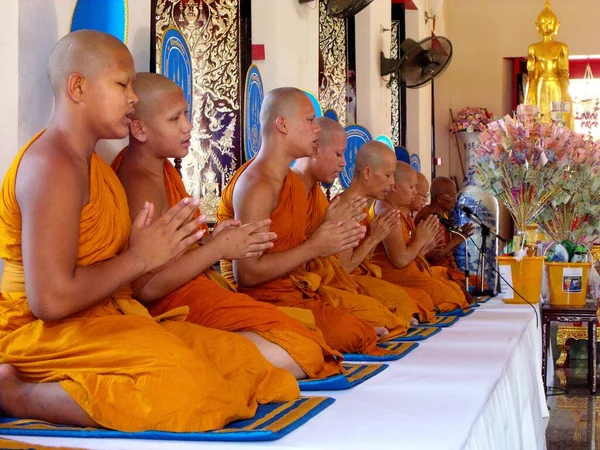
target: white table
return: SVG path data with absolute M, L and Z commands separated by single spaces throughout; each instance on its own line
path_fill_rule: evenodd
M 410 449 L 427 450 L 460 449 L 525 449 L 545 449 L 545 420 L 549 416 L 541 380 L 541 330 L 536 323 L 534 311 L 530 306 L 506 305 L 495 298 L 469 316 L 424 342 L 402 360 L 391 363 L 389 368 L 372 379 L 348 391 L 320 392 L 314 395 L 327 395 L 337 399 L 334 404 L 291 434 L 277 441 L 258 443 L 217 443 L 24 437 L 5 437 L 36 444 L 96 449 L 192 449 L 256 448 L 273 449 Z

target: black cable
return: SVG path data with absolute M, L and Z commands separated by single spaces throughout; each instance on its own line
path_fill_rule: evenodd
M 566 395 L 568 394 L 568 390 L 565 388 L 558 387 L 552 386 L 547 386 L 547 397 L 553 396 Z M 549 389 L 551 391 L 559 391 L 557 392 L 552 392 L 548 393 Z
M 524 300 L 528 304 L 529 304 L 534 311 L 536 318 L 536 329 L 539 329 L 539 321 L 540 323 L 538 312 L 536 307 L 522 295 L 503 277 L 495 266 L 492 262 L 490 262 L 488 258 L 484 258 L 485 261 L 498 275 L 513 291 L 516 294 Z M 480 260 L 481 258 L 482 250 L 473 239 L 471 236 L 468 237 L 480 254 Z M 483 276 L 485 271 L 482 271 L 482 276 Z

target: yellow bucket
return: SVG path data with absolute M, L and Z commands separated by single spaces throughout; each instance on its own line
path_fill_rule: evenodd
M 540 299 L 542 280 L 544 257 L 524 257 L 518 262 L 515 257 L 500 256 L 496 258 L 499 264 L 501 291 L 501 298 L 505 303 L 518 304 L 526 304 L 527 302 L 521 298 L 520 294 L 532 304 L 538 303 Z
M 585 305 L 589 270 L 593 263 L 557 263 L 545 262 L 548 269 L 548 274 L 550 293 L 550 304 L 560 306 L 568 305 L 571 306 L 581 306 Z

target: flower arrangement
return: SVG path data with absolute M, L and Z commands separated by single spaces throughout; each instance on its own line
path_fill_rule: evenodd
M 491 193 L 506 206 L 513 218 L 519 231 L 524 231 L 557 197 L 562 202 L 577 188 L 576 179 L 572 171 L 572 164 L 580 168 L 583 163 L 591 158 L 599 158 L 600 143 L 587 140 L 584 136 L 573 132 L 561 124 L 541 123 L 537 121 L 537 110 L 527 105 L 520 105 L 515 118 L 508 116 L 490 123 L 485 131 L 479 135 L 481 143 L 475 150 L 477 162 L 476 181 L 483 189 Z
M 599 172 L 600 166 L 595 154 L 590 154 L 594 144 L 588 146 L 588 156 L 587 161 L 572 164 L 556 195 L 540 214 L 538 221 L 541 228 L 556 242 L 569 241 L 575 243 L 582 243 L 587 240 L 589 236 L 596 236 L 600 234 L 600 181 Z
M 493 116 L 486 108 L 472 107 L 467 107 L 460 110 L 453 119 L 453 122 L 450 128 L 450 133 L 464 132 L 462 131 L 471 132 L 480 132 L 485 131 L 487 124 L 494 120 Z

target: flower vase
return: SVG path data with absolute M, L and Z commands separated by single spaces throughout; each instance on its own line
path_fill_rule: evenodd
M 481 132 L 468 132 L 465 131 L 456 133 L 459 147 L 458 150 L 460 152 L 462 159 L 462 167 L 465 178 L 465 185 L 474 185 L 474 176 L 476 167 L 475 150 L 478 146 L 480 142 L 478 137 Z
M 482 240 L 482 227 L 477 224 L 462 211 L 462 207 L 466 206 L 472 210 L 484 224 L 501 236 L 508 238 L 512 227 L 512 221 L 510 215 L 504 206 L 500 204 L 494 196 L 484 191 L 476 185 L 475 179 L 476 165 L 476 157 L 475 150 L 479 144 L 479 132 L 458 132 L 457 136 L 459 143 L 459 150 L 462 156 L 465 178 L 463 188 L 459 190 L 459 195 L 454 213 L 457 225 L 461 226 L 469 222 L 473 224 L 473 234 L 467 242 L 467 255 L 465 249 L 465 244 L 458 246 L 453 253 L 459 269 L 465 270 L 467 257 L 470 275 L 477 275 L 477 269 L 481 259 L 480 251 Z M 484 274 L 483 278 L 487 288 L 496 291 L 498 283 L 496 256 L 501 253 L 503 243 L 491 234 L 486 241 L 486 248 Z M 476 290 L 481 289 L 478 284 Z
M 467 256 L 469 272 L 472 276 L 478 273 L 478 266 L 482 260 L 480 250 L 482 243 L 482 227 L 466 215 L 462 208 L 466 206 L 486 225 L 491 229 L 499 233 L 500 213 L 500 206 L 494 196 L 474 186 L 466 186 L 459 191 L 459 195 L 454 213 L 456 214 L 456 222 L 460 227 L 468 223 L 473 223 L 473 234 L 467 242 L 467 249 L 468 255 L 465 254 L 465 244 L 459 245 L 454 251 L 454 258 L 461 270 L 465 271 Z M 496 290 L 498 279 L 494 267 L 496 267 L 496 257 L 501 250 L 500 245 L 496 237 L 490 234 L 486 239 L 485 265 L 483 278 L 488 289 Z M 480 284 L 474 288 L 479 291 Z

